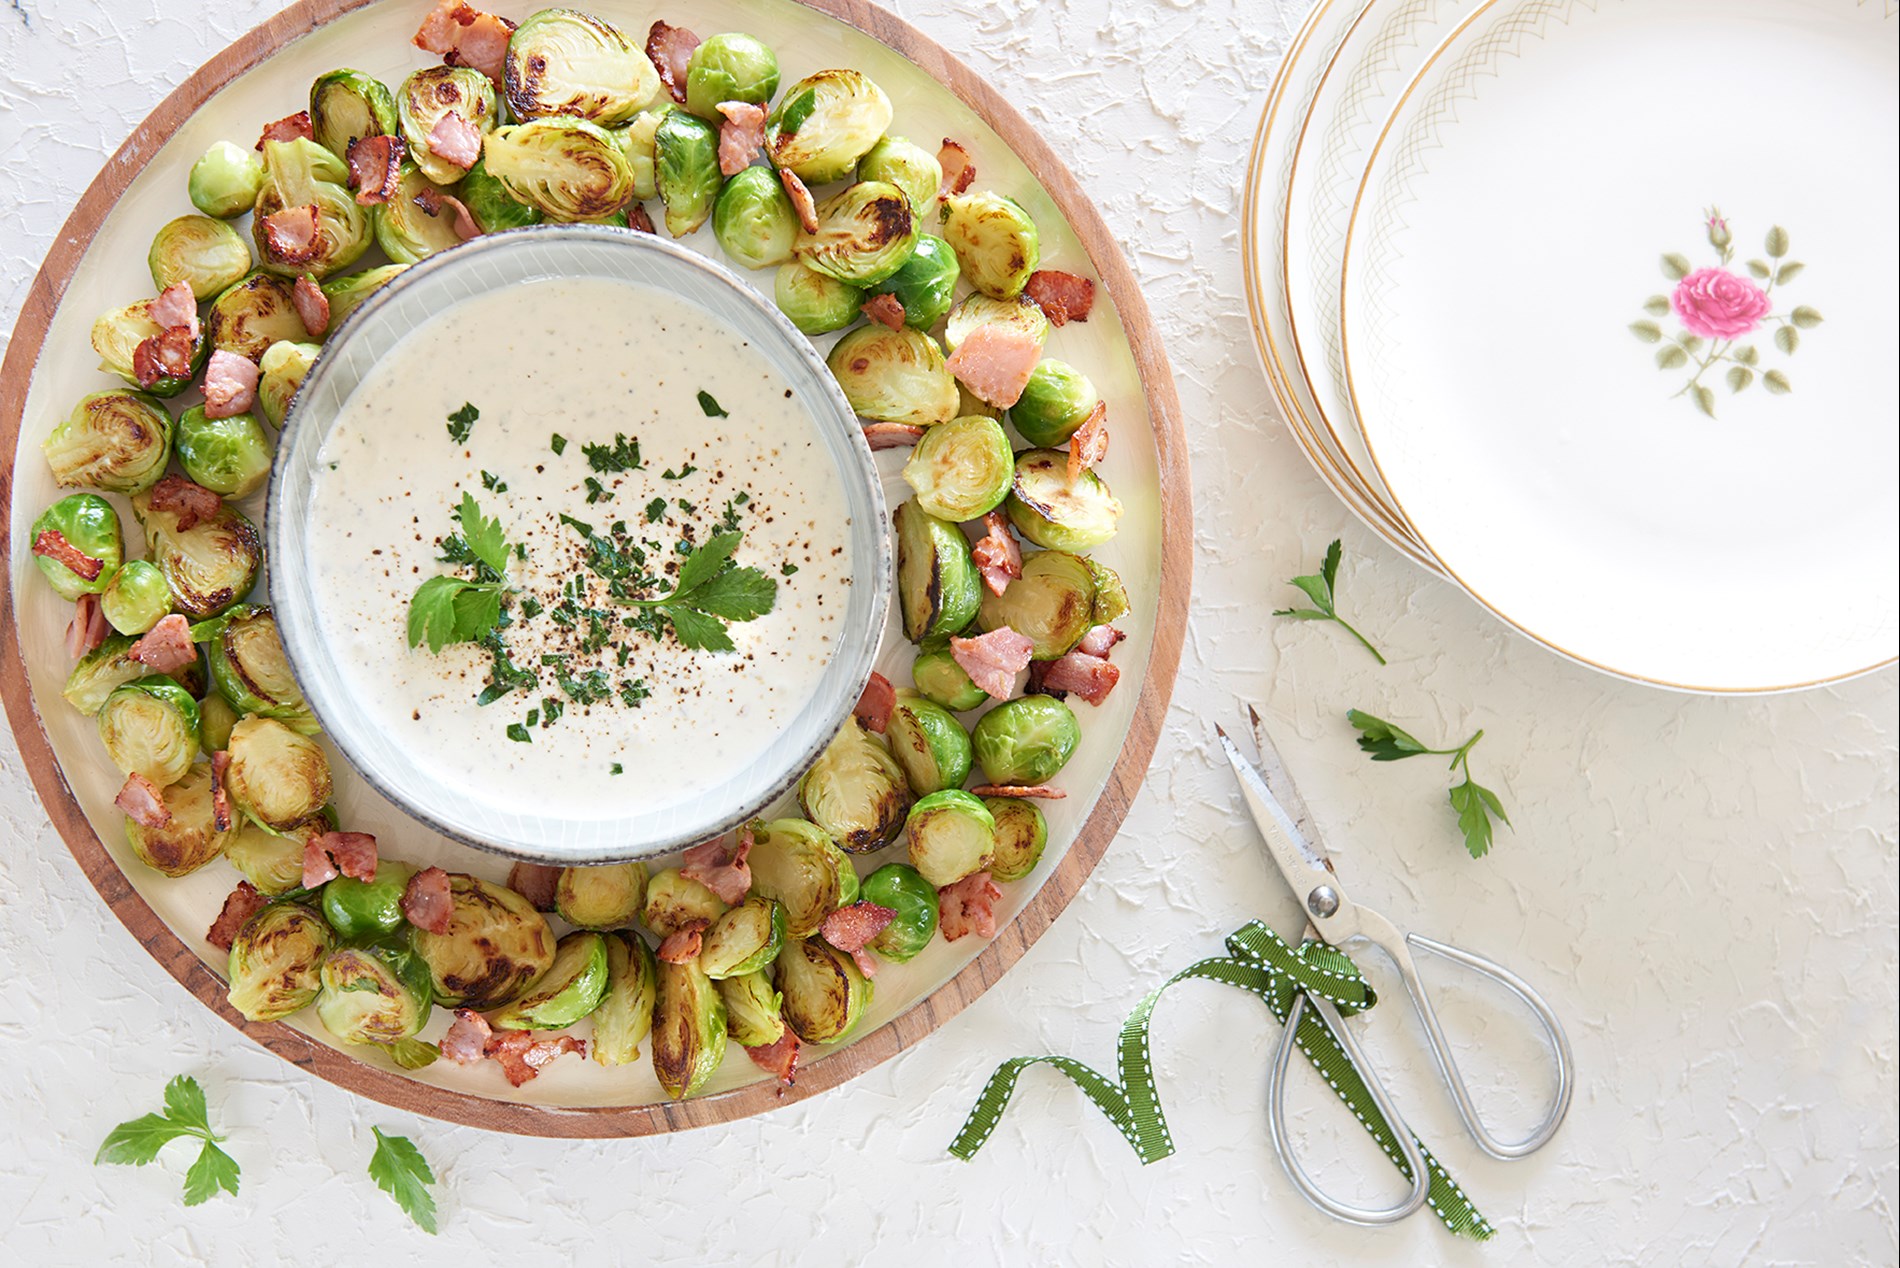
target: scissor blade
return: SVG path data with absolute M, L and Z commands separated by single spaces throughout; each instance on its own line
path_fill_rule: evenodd
M 1325 865 L 1324 857 L 1312 847 L 1279 801 L 1269 789 L 1259 770 L 1242 756 L 1225 731 L 1219 733 L 1219 739 L 1239 781 L 1243 798 L 1272 857 L 1295 894 L 1303 901 L 1317 885 L 1336 883 Z
M 1310 814 L 1282 760 L 1267 734 L 1257 710 L 1250 705 L 1247 711 L 1253 740 L 1258 754 L 1257 768 L 1269 791 L 1296 828 L 1295 837 L 1309 858 L 1316 863 L 1327 864 L 1329 856 L 1317 832 Z

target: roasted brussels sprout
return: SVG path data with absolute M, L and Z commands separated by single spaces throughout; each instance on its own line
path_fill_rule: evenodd
M 944 339 L 946 347 L 953 352 L 974 329 L 986 324 L 999 324 L 1010 330 L 1029 335 L 1040 345 L 1047 339 L 1051 326 L 1042 309 L 1025 295 L 1007 299 L 995 299 L 980 293 L 969 295 L 951 311 L 946 322 Z
M 722 249 L 737 263 L 753 270 L 783 263 L 792 259 L 792 247 L 799 228 L 796 214 L 780 180 L 769 168 L 750 166 L 726 181 L 714 204 L 713 231 Z
M 98 732 L 109 760 L 125 775 L 139 774 L 161 789 L 179 781 L 190 769 L 199 749 L 199 712 L 196 700 L 172 678 L 153 674 L 113 690 L 97 715 Z
M 579 928 L 602 931 L 629 927 L 644 909 L 649 872 L 644 863 L 636 863 L 564 868 L 557 882 L 555 893 L 555 910 L 565 921 Z
M 340 68 L 320 75 L 313 81 L 309 95 L 308 109 L 315 141 L 339 159 L 347 160 L 349 146 L 354 141 L 400 133 L 395 97 L 383 82 L 358 70 Z
M 1047 448 L 1066 443 L 1070 437 L 1090 416 L 1101 402 L 1101 397 L 1088 377 L 1065 362 L 1045 358 L 1033 370 L 1018 401 L 1010 410 L 1010 422 L 1030 445 Z
M 248 412 L 215 419 L 208 416 L 203 406 L 192 406 L 178 419 L 175 449 L 181 466 L 191 480 L 217 493 L 234 498 L 245 497 L 260 488 L 269 476 L 274 447 L 260 422 Z
M 849 906 L 858 900 L 861 883 L 854 867 L 846 855 L 841 852 L 835 858 L 839 878 L 840 888 L 839 906 Z
M 973 414 L 931 427 L 914 447 L 902 473 L 922 509 L 941 519 L 959 523 L 977 519 L 1003 503 L 1010 491 L 1015 471 L 1014 455 L 1002 425 L 992 418 Z
M 989 866 L 994 850 L 994 819 L 981 800 L 966 792 L 949 788 L 920 799 L 912 809 L 906 825 L 909 860 L 926 881 L 940 889 Z
M 855 412 L 864 418 L 929 427 L 952 418 L 957 399 L 956 384 L 935 341 L 928 334 L 906 328 L 894 330 L 880 324 L 869 324 L 849 332 L 833 346 L 826 363 Z
M 657 995 L 651 1035 L 653 1067 L 660 1083 L 670 1096 L 681 1099 L 699 1090 L 724 1059 L 727 1037 L 727 1012 L 721 993 L 695 962 L 677 963 L 658 964 Z
M 817 335 L 842 329 L 858 321 L 865 294 L 862 290 L 815 271 L 794 260 L 781 266 L 774 278 L 774 298 L 778 307 L 803 334 Z
M 817 932 L 825 917 L 842 903 L 841 871 L 850 871 L 850 864 L 824 829 L 804 820 L 788 818 L 752 823 L 754 845 L 748 860 L 753 874 L 753 895 L 776 900 L 785 911 L 786 937 L 794 939 L 806 938 Z
M 206 753 L 213 753 L 225 750 L 228 746 L 230 732 L 240 718 L 220 693 L 213 689 L 199 699 L 200 722 L 199 726 L 200 748 Z
M 129 655 L 134 642 L 131 637 L 111 635 L 97 648 L 83 656 L 74 666 L 62 690 L 62 695 L 82 716 L 95 716 L 114 689 L 149 675 L 149 668 Z
M 564 223 L 605 216 L 623 207 L 633 197 L 632 172 L 621 148 L 604 129 L 583 119 L 548 117 L 496 129 L 486 141 L 484 159 L 486 173 L 499 181 L 511 196 L 535 207 L 549 219 Z
M 137 302 L 101 315 L 92 326 L 90 342 L 100 358 L 99 369 L 117 375 L 130 385 L 141 388 L 154 397 L 169 398 L 185 390 L 203 367 L 209 355 L 210 342 L 202 329 L 192 347 L 187 374 L 161 376 L 149 384 L 141 384 L 136 368 L 137 348 L 144 340 L 163 334 L 163 329 L 150 316 L 151 300 Z
M 491 233 L 541 223 L 544 217 L 540 209 L 513 196 L 506 185 L 488 172 L 485 158 L 477 160 L 460 184 L 459 196 L 482 233 Z
M 109 586 L 123 561 L 123 537 L 117 513 L 107 499 L 91 493 L 78 493 L 60 499 L 34 520 L 29 531 L 29 542 L 38 543 L 43 534 L 55 533 L 82 555 L 98 564 L 96 572 L 89 563 L 77 571 L 49 554 L 37 554 L 34 561 L 56 594 L 72 602 L 87 594 L 102 594 Z
M 591 1014 L 605 996 L 608 987 L 609 967 L 605 938 L 597 931 L 574 931 L 562 937 L 556 945 L 554 959 L 548 970 L 523 994 L 490 1015 L 491 1024 L 502 1029 L 562 1029 Z
M 272 425 L 281 428 L 297 392 L 320 351 L 319 345 L 288 341 L 280 341 L 269 346 L 260 362 L 260 378 L 257 390 L 257 406 Z
M 983 589 L 967 540 L 955 524 L 932 516 L 913 499 L 902 504 L 894 514 L 897 542 L 898 597 L 906 636 L 914 643 L 962 631 L 977 613 Z
M 903 770 L 912 792 L 920 796 L 962 786 L 969 773 L 972 759 L 971 741 L 962 724 L 946 709 L 912 692 L 900 692 L 886 729 L 893 756 Z
M 265 607 L 234 609 L 208 644 L 210 674 L 213 682 L 239 716 L 250 715 L 277 720 L 304 734 L 315 734 L 318 729 L 290 667 L 272 612 Z
M 578 117 L 606 128 L 632 118 L 656 96 L 662 86 L 654 65 L 640 45 L 616 27 L 588 14 L 568 8 L 544 8 L 524 20 L 510 36 L 504 67 L 504 90 L 509 109 L 516 120 L 528 121 L 550 116 Z
M 229 742 L 230 761 L 224 783 L 233 801 L 264 826 L 282 831 L 317 813 L 330 798 L 333 786 L 329 761 L 315 741 L 270 718 L 246 717 L 233 727 Z
M 676 238 L 695 232 L 712 213 L 722 178 L 717 156 L 719 131 L 706 121 L 684 111 L 670 109 L 662 117 L 654 133 L 656 189 L 664 204 L 664 220 L 669 234 Z
M 1012 490 L 1006 504 L 1009 519 L 1027 541 L 1055 550 L 1079 551 L 1099 546 L 1114 536 L 1123 507 L 1102 479 L 1091 469 L 1070 480 L 1066 452 L 1042 449 L 1023 452 L 1017 459 Z
M 389 859 L 379 859 L 373 879 L 366 881 L 340 875 L 322 886 L 320 905 L 322 912 L 332 929 L 345 942 L 365 942 L 397 934 L 407 923 L 400 902 L 415 869 L 407 864 Z
M 721 102 L 742 102 L 763 106 L 768 105 L 779 84 L 779 64 L 772 49 L 754 37 L 741 33 L 718 33 L 704 40 L 693 52 L 686 72 L 687 109 L 716 125 L 723 119 L 717 108 Z
M 914 251 L 919 229 L 901 190 L 885 182 L 863 180 L 816 204 L 817 231 L 807 233 L 801 225 L 794 247 L 795 254 L 808 267 L 844 282 L 864 288 L 886 280 L 898 271 Z
M 129 847 L 142 863 L 169 877 L 185 876 L 226 851 L 227 847 L 236 843 L 236 832 L 216 828 L 210 764 L 201 761 L 191 766 L 183 778 L 163 789 L 159 798 L 171 817 L 159 827 L 146 827 L 128 817 L 124 833 Z M 299 879 L 301 874 L 301 847 L 297 863 Z
M 917 690 L 925 699 L 953 712 L 965 712 L 978 708 L 990 698 L 986 692 L 975 684 L 947 648 L 920 654 L 913 663 L 912 676 Z
M 867 853 L 890 843 L 901 828 L 909 800 L 902 769 L 881 741 L 855 718 L 850 718 L 799 782 L 798 798 L 805 817 L 828 833 L 837 846 L 850 853 Z
M 415 163 L 406 161 L 401 165 L 396 191 L 388 200 L 371 208 L 373 233 L 377 244 L 391 260 L 401 264 L 413 264 L 460 243 L 462 239 L 455 231 L 453 211 L 429 198 L 429 190 L 443 195 L 447 189 L 430 181 Z M 422 197 L 439 210 L 435 213 L 429 212 L 417 198 Z
M 483 134 L 491 132 L 499 121 L 498 100 L 494 84 L 481 70 L 446 66 L 427 67 L 409 74 L 396 92 L 399 125 L 407 153 L 427 179 L 444 186 L 458 181 L 467 169 L 436 154 L 429 144 L 431 134 L 445 116 L 454 114 Z
M 276 1020 L 295 1012 L 314 1001 L 321 988 L 321 971 L 335 944 L 334 935 L 317 913 L 295 902 L 279 901 L 262 908 L 245 923 L 235 937 L 228 959 L 228 1002 L 251 1021 Z
M 638 1058 L 640 1042 L 651 1032 L 657 988 L 657 964 L 652 952 L 638 935 L 610 931 L 603 935 L 608 968 L 606 990 L 593 1014 L 593 1040 L 589 1051 L 594 1062 L 606 1066 L 625 1065 Z
M 1081 737 L 1076 717 L 1066 704 L 1050 696 L 1032 695 L 1004 702 L 978 720 L 972 735 L 973 752 L 989 784 L 1032 786 L 1044 784 L 1061 770 L 1073 753 Z
M 943 239 L 921 232 L 909 257 L 895 273 L 868 288 L 871 294 L 887 293 L 895 296 L 903 307 L 905 324 L 912 330 L 928 331 L 950 311 L 959 274 L 955 255 Z
M 553 963 L 556 941 L 546 920 L 525 897 L 511 889 L 465 874 L 450 874 L 452 905 L 448 931 L 439 934 L 417 929 L 411 935 L 413 944 L 430 968 L 436 1002 L 446 1006 L 486 1010 L 510 1001 L 537 982 Z
M 378 288 L 404 270 L 408 265 L 400 263 L 392 263 L 325 280 L 320 286 L 330 307 L 329 331 L 335 331 L 349 315 Z
M 653 875 L 646 887 L 646 896 L 641 918 L 648 928 L 663 938 L 686 928 L 698 920 L 709 924 L 727 911 L 729 906 L 706 886 L 685 876 L 676 868 L 667 868 Z
M 263 162 L 257 153 L 227 141 L 215 142 L 194 164 L 189 173 L 189 198 L 195 208 L 206 215 L 228 220 L 244 215 L 252 210 L 264 179 Z
M 206 320 L 207 341 L 212 348 L 230 351 L 254 361 L 259 361 L 270 346 L 279 341 L 301 341 L 310 338 L 293 303 L 293 281 L 258 271 L 232 286 L 213 299 Z
M 109 623 L 121 634 L 134 635 L 145 633 L 171 611 L 172 595 L 163 574 L 155 565 L 143 560 L 131 560 L 120 568 L 101 597 L 102 610 Z
M 178 610 L 198 621 L 217 615 L 246 598 L 255 584 L 264 557 L 261 538 L 251 521 L 228 503 L 211 518 L 180 532 L 176 513 L 151 507 L 148 492 L 132 497 L 133 509 L 145 533 L 150 554 L 170 585 Z
M 392 1044 L 414 1037 L 428 1021 L 432 1006 L 432 983 L 427 964 L 405 944 L 371 944 L 339 947 L 326 958 L 320 973 L 321 990 L 316 999 L 316 1015 L 332 1036 L 349 1044 Z
M 301 139 L 264 142 L 265 178 L 254 210 L 252 235 L 262 269 L 291 277 L 307 274 L 320 279 L 345 269 L 363 255 L 373 240 L 369 211 L 357 203 L 347 184 L 347 169 L 341 160 L 314 141 Z M 279 212 L 308 206 L 317 207 L 316 237 L 308 248 L 291 247 L 272 237 L 269 218 Z
M 862 181 L 882 181 L 896 186 L 904 193 L 914 215 L 921 221 L 935 205 L 943 178 L 941 166 L 934 155 L 902 137 L 887 135 L 877 141 L 858 163 L 857 178 Z M 955 278 L 954 264 L 951 271 L 951 283 Z M 945 253 L 950 254 L 946 243 Z
M 787 942 L 774 963 L 774 986 L 783 995 L 782 1012 L 786 1022 L 802 1041 L 829 1044 L 845 1038 L 861 1019 L 872 998 L 872 985 L 849 955 L 816 938 Z
M 999 882 L 1011 882 L 1027 876 L 1039 862 L 1047 843 L 1047 823 L 1042 811 L 1029 799 L 996 797 L 983 799 L 995 822 L 995 848 L 989 869 L 992 879 Z
M 225 857 L 260 892 L 273 896 L 281 895 L 301 886 L 304 844 L 295 837 L 275 833 L 245 819 L 235 830 L 223 851 Z M 197 767 L 187 778 L 187 783 L 196 778 Z
M 1039 262 L 1039 235 L 1033 220 L 1016 201 L 990 191 L 975 191 L 946 197 L 943 202 L 943 235 L 956 252 L 964 277 L 976 290 L 993 298 L 1010 299 L 1020 294 Z
M 1095 582 L 1096 589 L 1092 610 L 1092 620 L 1095 625 L 1108 625 L 1118 620 L 1129 611 L 1129 601 L 1125 587 L 1119 575 L 1113 570 L 1091 558 L 1086 561 Z
M 767 121 L 766 150 L 774 167 L 790 170 L 811 187 L 842 179 L 879 140 L 891 122 L 893 111 L 890 100 L 874 82 L 854 69 L 823 70 L 792 85 Z
M 894 910 L 898 915 L 868 945 L 886 959 L 901 963 L 912 959 L 929 944 L 938 927 L 940 899 L 936 889 L 914 868 L 904 863 L 889 863 L 875 870 L 863 882 L 861 899 Z
M 732 1040 L 745 1047 L 771 1046 L 783 1038 L 785 1023 L 781 1013 L 783 996 L 773 988 L 770 966 L 755 972 L 719 980 L 715 984 L 727 1010 L 727 1033 Z
M 745 975 L 768 967 L 777 955 L 785 937 L 785 916 L 783 908 L 774 900 L 753 896 L 720 916 L 705 934 L 699 959 L 701 970 L 715 980 Z
M 161 292 L 179 281 L 189 284 L 196 299 L 203 302 L 242 279 L 252 270 L 251 250 L 236 230 L 223 220 L 201 215 L 184 215 L 176 218 L 159 228 L 148 251 L 148 265 L 156 290 Z
M 969 392 L 968 388 L 959 381 L 959 396 L 958 417 L 981 416 L 1001 420 L 1004 411 L 983 401 Z
M 151 396 L 129 389 L 115 389 L 87 394 L 41 444 L 56 484 L 130 494 L 147 489 L 163 475 L 170 452 L 173 425 L 169 413 Z
M 611 130 L 611 135 L 628 161 L 633 177 L 635 200 L 642 201 L 656 197 L 658 193 L 656 169 L 656 132 L 666 112 L 672 108 L 670 103 L 665 109 L 644 110 L 625 125 Z

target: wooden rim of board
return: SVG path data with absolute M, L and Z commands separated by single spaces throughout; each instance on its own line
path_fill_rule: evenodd
M 686 1100 L 634 1106 L 576 1107 L 522 1104 L 442 1089 L 369 1065 L 282 1024 L 248 1022 L 227 1003 L 224 983 L 163 923 L 125 876 L 94 831 L 64 778 L 34 706 L 13 606 L 11 522 L 0 523 L 0 555 L 9 571 L 0 606 L 5 645 L 0 661 L 0 691 L 26 768 L 54 826 L 109 908 L 163 968 L 219 1016 L 285 1060 L 335 1085 L 403 1110 L 496 1131 L 551 1137 L 594 1138 L 648 1135 L 735 1120 L 808 1098 L 848 1080 L 918 1042 L 990 988 L 1067 906 L 1118 831 L 1146 773 L 1162 725 L 1182 651 L 1192 567 L 1190 492 L 1186 446 L 1171 372 L 1145 302 L 1124 256 L 1075 178 L 1029 125 L 989 84 L 915 27 L 866 0 L 798 0 L 807 7 L 848 24 L 904 56 L 960 98 L 1027 163 L 1077 233 L 1123 324 L 1147 397 L 1158 460 L 1163 546 L 1154 640 L 1136 712 L 1106 787 L 1061 863 L 1022 912 L 957 975 L 878 1030 L 801 1071 L 796 1085 L 783 1091 L 770 1081 Z M 0 453 L 17 448 L 29 381 L 60 298 L 97 231 L 124 191 L 174 132 L 215 93 L 289 43 L 333 19 L 377 0 L 300 0 L 215 55 L 159 104 L 109 160 L 70 214 L 27 293 L 0 375 Z M 11 462 L 0 468 L 0 500 L 12 505 Z

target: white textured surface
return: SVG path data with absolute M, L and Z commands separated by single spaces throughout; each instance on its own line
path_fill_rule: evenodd
M 1471 603 L 1402 562 L 1333 503 L 1271 413 L 1244 323 L 1237 189 L 1257 108 L 1299 5 L 1056 3 L 906 0 L 897 9 L 993 79 L 1049 135 L 1125 242 L 1163 325 L 1189 423 L 1200 524 L 1195 614 L 1175 705 L 1143 797 L 1088 888 L 1003 984 L 913 1052 L 812 1103 L 744 1123 L 659 1140 L 574 1144 L 513 1139 L 412 1119 L 308 1080 L 191 1002 L 110 917 L 47 824 L 8 741 L 0 759 L 0 958 L 10 979 L 0 1050 L 6 1070 L 0 1260 L 23 1264 L 337 1262 L 375 1245 L 399 1257 L 446 1255 L 457 1243 L 498 1259 L 652 1258 L 706 1263 L 838 1258 L 1038 1262 L 1711 1263 L 1893 1263 L 1896 1257 L 1896 674 L 1769 701 L 1680 698 L 1598 678 L 1509 635 Z M 1240 695 L 1261 701 L 1356 894 L 1406 921 L 1504 960 L 1543 986 L 1569 1025 L 1583 1079 L 1566 1129 L 1534 1161 L 1492 1164 L 1464 1139 L 1415 1048 L 1418 1027 L 1396 1007 L 1376 1009 L 1361 1030 L 1423 1134 L 1501 1230 L 1487 1250 L 1455 1241 L 1425 1218 L 1379 1234 L 1341 1228 L 1307 1209 L 1280 1174 L 1262 1124 L 1261 1068 L 1273 1023 L 1243 995 L 1197 982 L 1159 1008 L 1155 1059 L 1180 1154 L 1146 1169 L 1066 1081 L 1034 1072 L 987 1149 L 967 1165 L 942 1150 L 994 1062 L 1020 1052 L 1063 1051 L 1108 1068 L 1117 1025 L 1142 992 L 1255 913 L 1294 933 L 1297 923 L 1208 751 L 1206 719 Z M 0 178 L 13 206 L 0 246 L 0 326 L 8 326 L 70 204 L 116 144 L 206 53 L 267 15 L 270 5 L 162 6 L 154 0 L 14 0 L 0 11 Z M 163 1081 L 181 1070 L 200 1076 L 244 1170 L 244 1192 L 186 1213 L 177 1203 L 179 1159 L 137 1171 L 89 1165 L 111 1124 L 155 1107 Z M 1484 863 L 1466 861 L 1442 803 L 1443 771 L 1424 762 L 1374 769 L 1353 748 L 1341 714 L 1355 704 L 1440 735 L 1485 726 L 1476 765 L 1501 785 L 1517 826 Z M 1383 671 L 1330 629 L 1270 622 L 1265 613 L 1335 532 L 1347 537 L 1344 602 L 1393 659 Z M 440 1168 L 444 1235 L 427 1240 L 362 1175 L 372 1124 L 412 1135 Z M 1484 1104 L 1509 1119 L 1511 1074 L 1537 1058 L 1487 1000 L 1446 983 L 1447 1023 L 1475 1040 L 1466 1064 Z M 1362 1141 L 1306 1079 L 1295 1129 L 1335 1186 L 1371 1173 Z

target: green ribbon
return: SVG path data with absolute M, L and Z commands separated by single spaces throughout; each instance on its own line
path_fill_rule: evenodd
M 1144 1165 L 1170 1156 L 1175 1149 L 1156 1092 L 1150 1055 L 1149 1022 L 1156 1004 L 1168 988 L 1188 978 L 1219 982 L 1259 996 L 1283 1025 L 1299 993 L 1328 999 L 1347 1016 L 1372 1008 L 1377 997 L 1349 956 L 1326 944 L 1310 939 L 1294 950 L 1268 927 L 1255 919 L 1224 939 L 1231 956 L 1205 959 L 1186 968 L 1149 993 L 1122 1026 L 1117 1056 L 1118 1083 L 1076 1060 L 1061 1056 L 1015 1057 L 1003 1062 L 992 1075 L 949 1150 L 966 1161 L 982 1147 L 998 1124 L 1023 1071 L 1036 1064 L 1050 1064 L 1071 1079 L 1127 1139 Z M 1302 1016 L 1294 1041 L 1408 1181 L 1412 1176 L 1392 1129 L 1379 1112 L 1362 1078 L 1326 1025 L 1309 1009 Z M 1427 1203 L 1452 1233 L 1487 1240 L 1496 1233 L 1434 1156 L 1419 1143 L 1430 1174 Z

